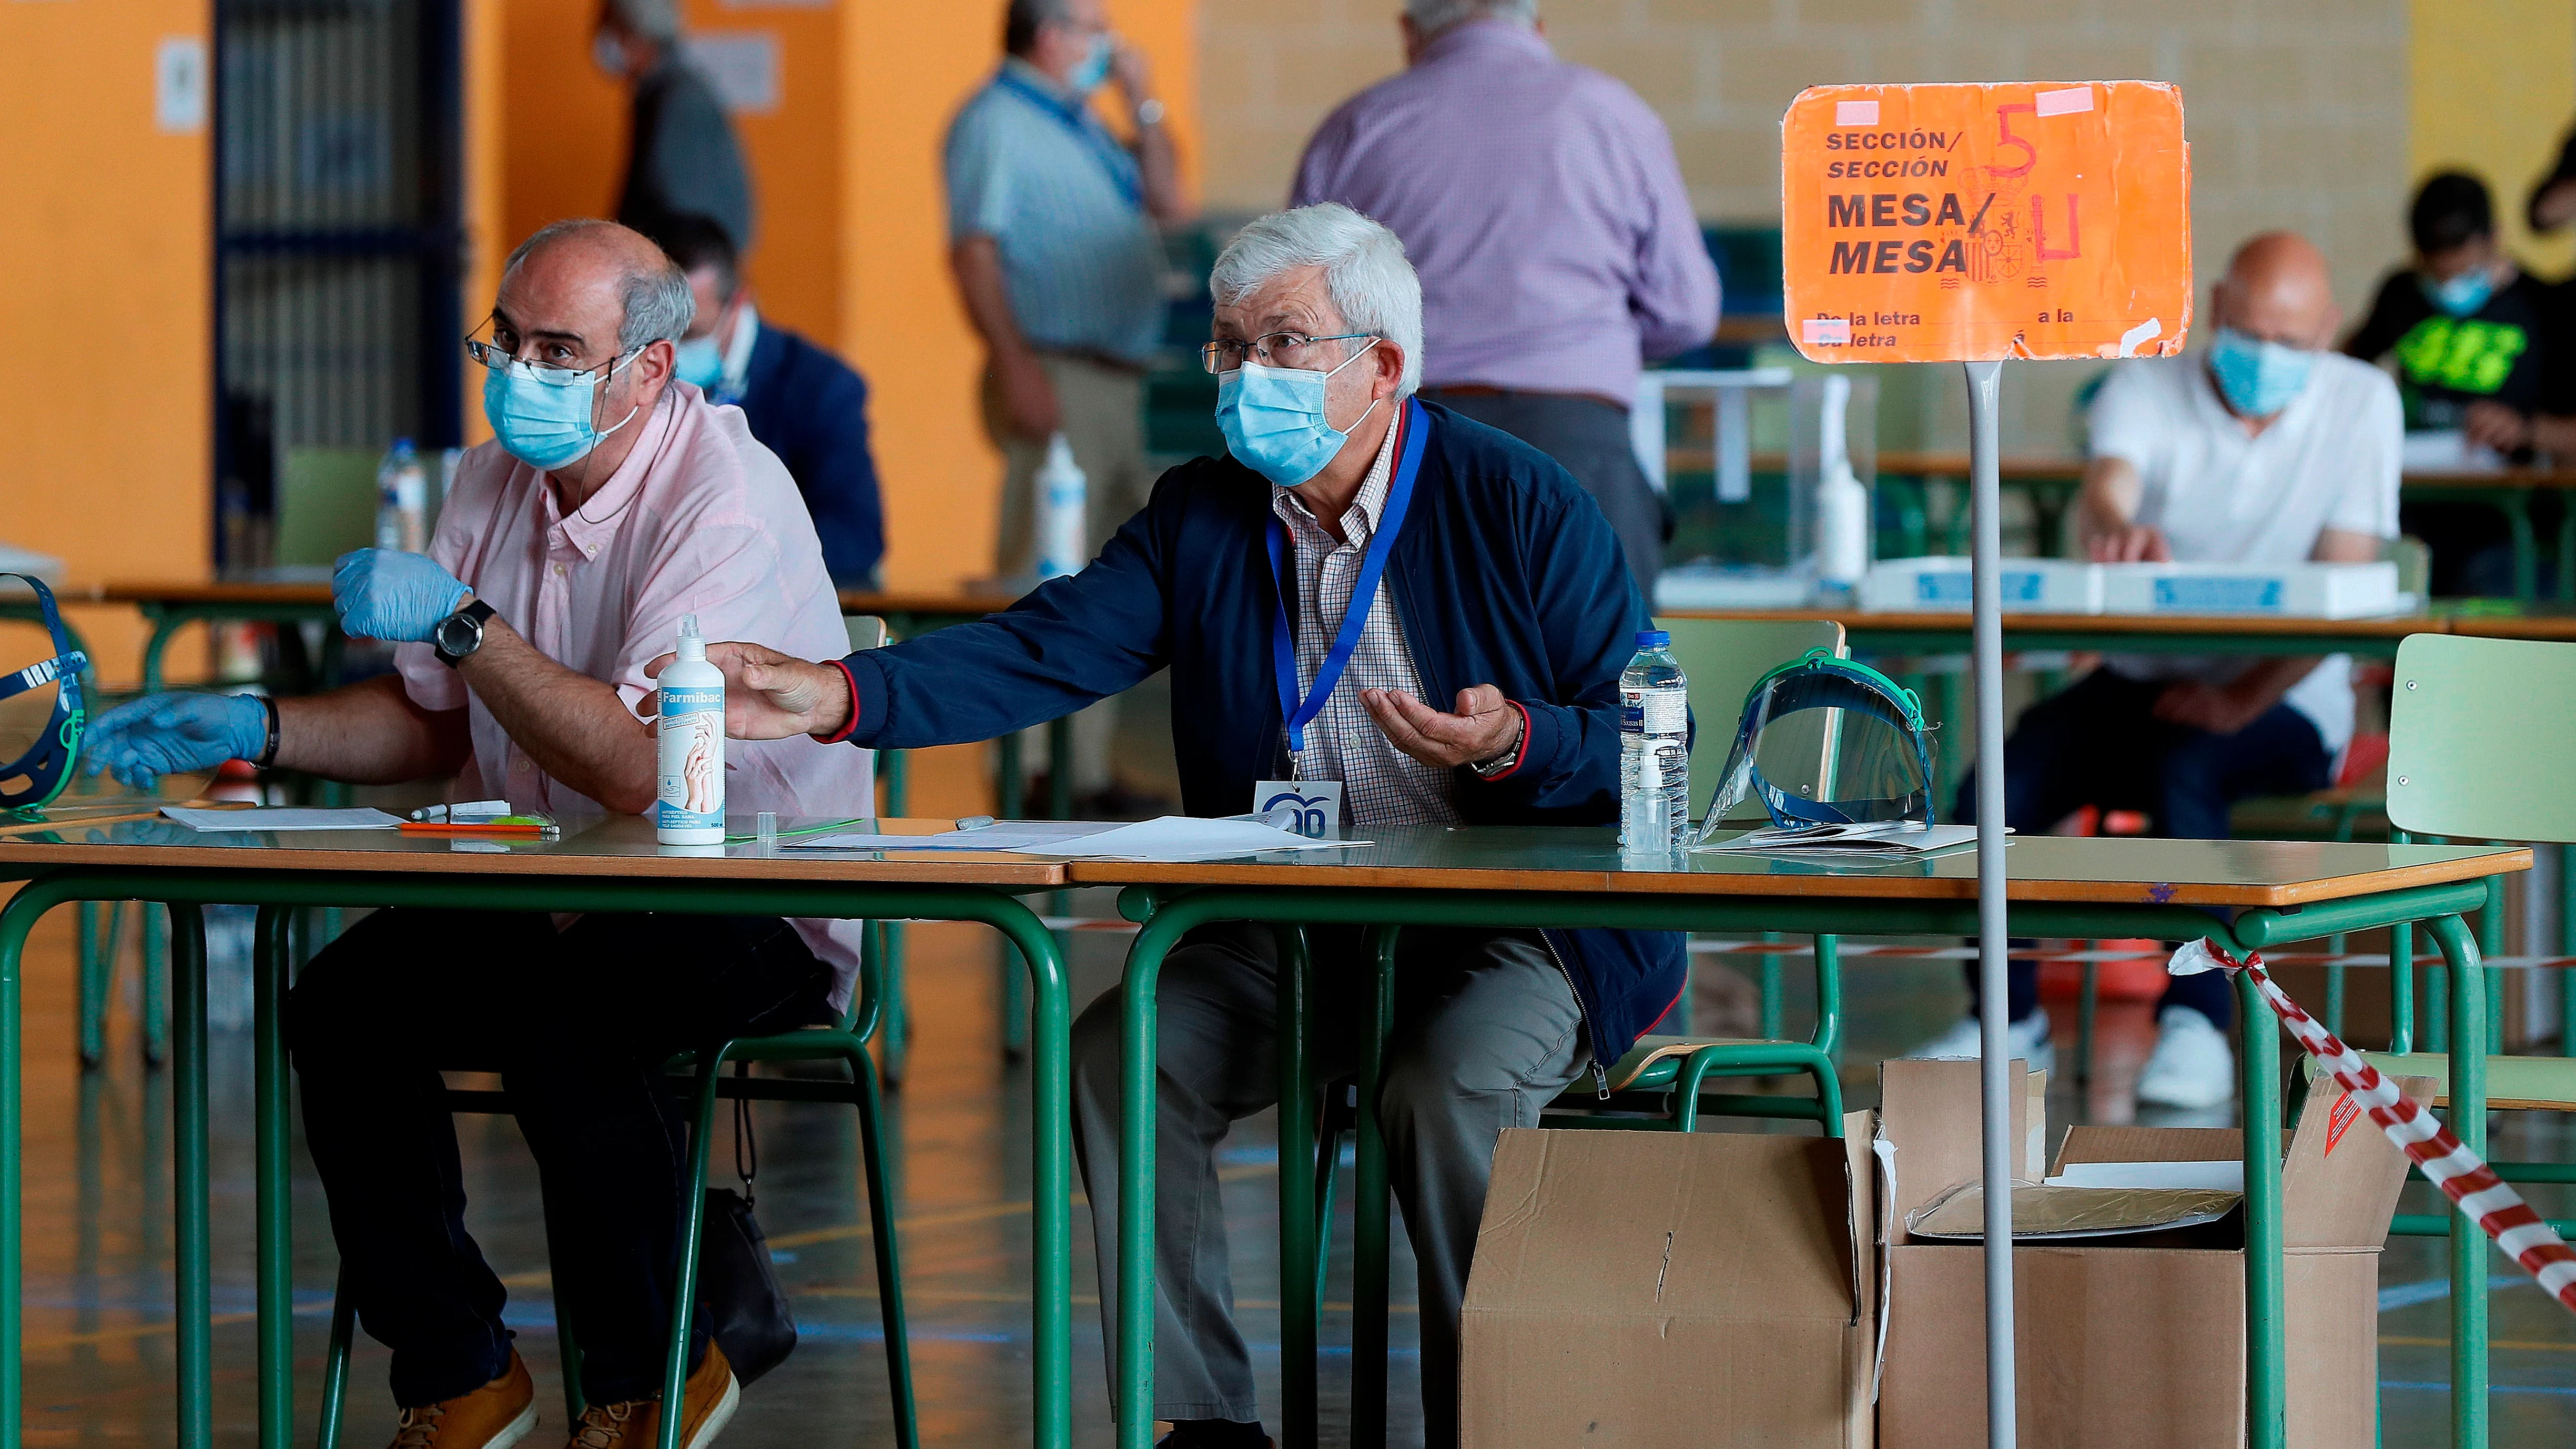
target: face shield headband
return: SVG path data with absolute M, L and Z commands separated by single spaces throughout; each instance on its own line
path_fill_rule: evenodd
M 1918 697 L 1873 668 L 1818 650 L 1766 674 L 1748 693 L 1728 763 L 1713 794 L 1700 834 L 1703 842 L 1718 831 L 1739 802 L 1757 798 L 1775 826 L 1782 828 L 1906 819 L 1934 823 L 1930 748 Z M 1899 741 L 1902 758 L 1892 762 L 1906 778 L 1897 780 L 1880 770 L 1874 793 L 1862 798 L 1832 798 L 1822 785 L 1794 791 L 1767 779 L 1758 762 L 1762 732 L 1794 714 L 1814 710 L 1842 711 L 1881 723 Z M 1827 779 L 1867 774 L 1847 759 L 1826 771 Z
M 34 592 L 55 647 L 54 657 L 0 676 L 0 701 L 51 684 L 58 686 L 53 709 L 36 741 L 18 759 L 0 765 L 0 809 L 27 810 L 46 805 L 58 796 L 72 777 L 85 718 L 80 676 L 90 661 L 74 646 L 49 588 L 37 578 L 23 574 L 0 573 L 0 579 L 17 579 Z

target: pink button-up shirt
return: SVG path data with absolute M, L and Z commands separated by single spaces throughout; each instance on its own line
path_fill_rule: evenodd
M 674 647 L 680 616 L 694 612 L 707 639 L 758 641 L 806 658 L 835 659 L 848 651 L 847 635 L 811 519 L 788 471 L 748 431 L 740 408 L 711 406 L 694 386 L 675 382 L 650 417 L 639 417 L 636 448 L 600 491 L 569 513 L 546 476 L 489 442 L 464 455 L 429 552 L 548 657 L 574 671 L 614 685 L 630 710 L 656 687 L 642 667 Z M 473 754 L 456 781 L 457 799 L 497 797 L 571 822 L 604 813 L 603 806 L 545 774 L 428 644 L 404 644 L 396 655 L 409 697 L 425 710 L 467 709 Z M 860 817 L 874 815 L 872 755 L 799 737 L 781 741 L 726 741 L 727 813 Z M 861 928 L 854 922 L 799 920 L 791 924 L 836 974 L 836 1004 L 846 1005 L 857 971 Z

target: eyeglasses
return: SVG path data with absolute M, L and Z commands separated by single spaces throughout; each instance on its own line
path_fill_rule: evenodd
M 1363 333 L 1341 334 L 1319 337 L 1284 331 L 1263 335 L 1248 342 L 1234 339 L 1220 339 L 1204 345 L 1200 350 L 1205 370 L 1214 375 L 1238 370 L 1248 358 L 1267 366 L 1300 369 L 1310 366 L 1310 349 L 1321 343 L 1366 338 L 1375 339 L 1379 334 Z
M 486 341 L 469 337 L 463 344 L 468 358 L 492 371 L 502 371 L 514 366 L 524 369 L 544 384 L 561 387 L 576 386 L 586 380 L 604 381 L 627 361 L 642 350 L 622 351 L 607 362 L 587 368 L 543 359 L 521 359 L 495 341 Z

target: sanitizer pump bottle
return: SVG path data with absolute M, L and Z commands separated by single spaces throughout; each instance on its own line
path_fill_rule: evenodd
M 668 845 L 722 845 L 725 833 L 725 718 L 724 679 L 721 670 L 708 662 L 696 614 L 682 617 L 676 646 L 677 660 L 660 675 L 658 701 L 656 839 Z
M 1033 480 L 1038 495 L 1036 576 L 1039 582 L 1080 572 L 1089 558 L 1086 545 L 1087 477 L 1076 461 L 1064 433 L 1053 434 L 1045 462 Z

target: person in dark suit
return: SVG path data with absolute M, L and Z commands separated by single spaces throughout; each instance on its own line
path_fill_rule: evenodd
M 885 546 L 880 495 L 869 439 L 866 383 L 833 352 L 757 315 L 750 285 L 740 275 L 738 255 L 724 227 L 706 216 L 671 218 L 651 234 L 690 279 L 697 314 L 679 347 L 675 375 L 701 389 L 714 404 L 740 406 L 753 436 L 781 458 L 807 502 L 834 582 L 841 587 L 874 588 Z

